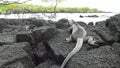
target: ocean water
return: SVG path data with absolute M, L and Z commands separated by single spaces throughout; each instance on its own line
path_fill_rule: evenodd
M 82 21 L 86 23 L 93 22 L 94 22 L 94 23 L 98 21 L 102 21 L 107 19 L 111 17 L 112 16 L 117 15 L 115 14 L 120 14 L 118 13 L 58 13 L 56 14 L 56 18 L 51 18 L 51 13 L 27 13 L 25 14 L 12 14 L 4 15 L 0 15 L 0 18 L 11 19 L 21 19 L 34 18 L 41 19 L 50 20 L 57 21 L 63 18 L 65 18 L 71 20 L 72 19 L 76 21 Z M 89 17 L 87 16 L 92 16 L 90 15 L 96 15 L 99 17 Z M 81 19 L 80 15 L 83 16 Z

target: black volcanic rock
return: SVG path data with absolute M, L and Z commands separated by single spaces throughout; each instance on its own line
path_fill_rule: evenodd
M 34 30 L 33 29 L 32 35 L 36 43 L 37 43 L 44 40 L 48 40 L 56 34 L 57 34 L 58 30 L 57 29 L 53 27 L 45 26 L 46 27 L 41 27 Z
M 69 27 L 67 23 L 69 21 L 66 19 L 62 19 L 56 22 L 50 21 L 51 20 L 35 19 L 10 19 L 0 19 L 0 23 L 5 23 L 8 25 L 6 29 L 6 27 L 2 27 L 0 35 L 0 68 L 18 68 L 16 67 L 23 68 L 59 68 L 61 64 L 68 54 L 72 51 L 76 44 L 76 42 L 71 42 L 69 43 L 65 42 L 65 38 L 70 36 L 70 34 L 66 29 Z M 79 24 L 85 28 L 88 34 L 86 35 L 92 36 L 96 40 L 99 45 L 100 46 L 96 47 L 91 46 L 86 42 L 85 41 L 80 51 L 73 56 L 68 62 L 65 67 L 68 68 L 120 68 L 120 14 L 119 14 L 110 18 L 105 21 L 100 21 L 95 23 L 95 25 L 91 24 L 93 23 L 87 25 L 86 23 L 79 21 L 77 21 Z
M 2 19 L 0 19 L 0 33 L 1 33 L 3 29 L 8 28 L 8 24 L 7 24 L 6 20 Z
M 44 27 L 40 27 L 35 29 L 31 31 L 25 32 L 20 32 L 16 35 L 17 41 L 18 42 L 28 42 L 32 44 L 38 43 L 43 40 L 48 40 L 52 37 L 58 32 L 56 28 L 48 26 L 42 26 Z
M 114 53 L 119 55 L 120 57 L 120 43 L 115 42 L 115 43 L 112 44 L 113 50 L 114 48 Z
M 22 67 L 20 66 L 27 68 L 33 68 L 35 66 L 33 62 L 32 61 L 32 57 L 29 56 L 26 51 L 25 51 L 20 47 L 18 47 L 14 46 L 16 47 L 12 46 L 4 45 L 5 46 L 1 46 L 0 49 L 0 68 L 4 68 L 8 67 L 12 68 L 11 67 Z M 14 64 L 18 64 L 15 66 L 14 65 Z M 22 65 L 17 65 L 20 64 Z
M 108 30 L 110 29 L 104 28 L 100 28 L 95 30 L 96 34 L 98 34 L 99 37 L 100 35 L 100 38 L 105 42 L 112 43 L 116 40 L 112 39 L 115 37 L 112 36 L 110 31 Z
M 90 46 L 86 43 L 84 43 L 82 49 L 77 53 L 75 53 L 77 54 L 70 59 L 72 60 L 69 60 L 66 66 L 66 68 L 80 68 L 78 67 L 87 68 L 99 68 L 104 67 L 111 68 L 113 67 L 118 68 L 120 67 L 119 63 L 120 65 L 119 48 L 119 44 L 114 44 L 115 42 L 119 42 L 120 37 L 119 32 L 118 33 L 115 29 L 114 34 L 113 36 L 111 29 L 110 31 L 110 27 L 106 26 L 106 22 L 108 21 L 100 21 L 102 22 L 97 22 L 95 26 L 93 25 L 88 25 L 90 26 L 84 25 L 86 26 L 81 25 L 87 30 L 88 34 L 89 35 L 93 36 L 96 40 L 96 42 L 97 40 L 99 44 L 100 42 L 100 47 L 96 48 L 94 48 Z M 75 46 L 77 44 L 74 42 L 66 43 L 65 40 L 65 38 L 70 36 L 69 32 L 65 31 L 65 28 L 64 30 L 60 29 L 62 30 L 54 37 L 49 40 L 49 44 L 51 47 L 55 54 L 56 55 L 61 55 L 65 58 L 68 54 L 69 53 L 70 53 Z M 62 27 L 64 27 L 63 25 Z
M 113 68 L 111 67 L 119 68 L 120 67 L 119 63 L 120 65 L 120 59 L 119 55 L 118 55 L 113 52 L 114 50 L 113 51 L 112 47 L 108 46 L 105 46 L 98 48 L 90 50 L 90 51 L 79 52 L 74 56 L 73 57 L 70 61 L 66 66 L 66 68 L 81 68 L 79 67 L 84 68 L 103 68 L 101 67 L 106 68 Z
M 113 35 L 117 32 L 120 32 L 120 14 L 119 14 L 117 15 L 116 15 L 112 17 L 111 18 L 106 20 L 106 27 L 108 27 L 110 31 L 111 31 Z
M 78 17 L 82 18 L 85 17 L 81 15 Z
M 56 27 L 60 29 L 64 29 L 68 27 L 68 23 L 67 25 L 68 20 L 66 19 L 61 19 L 55 23 Z
M 91 26 L 95 24 L 93 22 L 89 22 L 88 25 L 92 25 Z
M 92 17 L 96 18 L 100 16 L 97 15 L 89 15 L 85 17 Z
M 15 43 L 16 41 L 16 35 L 12 34 L 0 34 L 0 42 L 3 43 Z

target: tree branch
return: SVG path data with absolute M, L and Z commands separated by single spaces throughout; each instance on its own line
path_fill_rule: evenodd
M 0 0 L 0 2 L 7 3 L 20 3 L 20 2 L 20 0 L 15 1 L 5 0 Z M 21 3 L 25 3 L 33 0 L 27 0 L 22 2 Z

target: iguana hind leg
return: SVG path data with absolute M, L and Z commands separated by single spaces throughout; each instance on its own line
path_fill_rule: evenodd
M 90 45 L 94 45 L 98 46 L 98 44 L 96 44 L 96 42 L 93 38 L 92 36 L 87 36 L 86 39 Z

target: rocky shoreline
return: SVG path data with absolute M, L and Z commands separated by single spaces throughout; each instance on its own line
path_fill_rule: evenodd
M 66 37 L 69 37 L 70 33 L 65 30 L 68 28 L 67 21 L 69 20 L 65 19 L 62 19 L 56 22 L 50 20 L 36 19 L 0 19 L 0 68 L 59 68 L 62 62 L 68 54 L 74 47 L 76 43 L 74 42 L 66 43 L 65 40 Z M 88 34 L 89 35 L 93 36 L 96 39 L 100 46 L 98 47 L 93 47 L 88 44 L 89 43 L 84 43 L 82 48 L 78 53 L 74 55 L 68 63 L 67 62 L 66 68 L 120 68 L 120 14 L 118 14 L 104 21 L 96 22 L 95 26 L 91 21 L 88 25 L 83 22 L 76 21 L 81 25 L 87 30 Z

